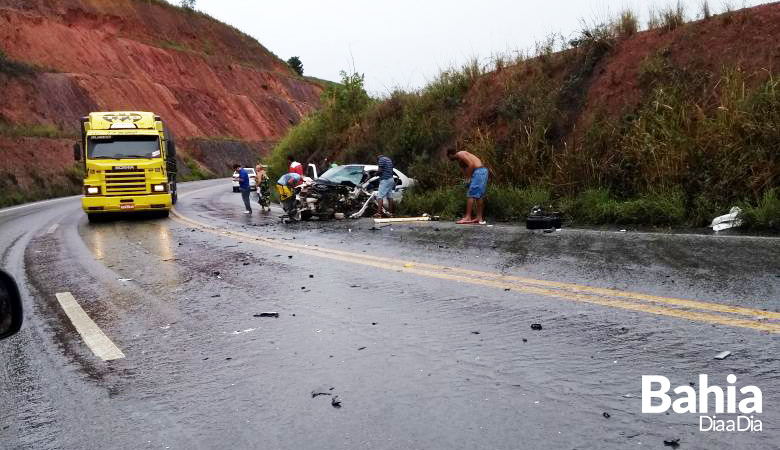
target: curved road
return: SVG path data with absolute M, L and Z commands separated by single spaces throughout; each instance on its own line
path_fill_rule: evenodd
M 24 297 L 25 323 L 21 333 L 0 343 L 0 449 L 146 448 L 415 449 L 537 448 L 582 449 L 665 448 L 664 440 L 679 439 L 680 448 L 773 448 L 780 439 L 780 240 L 775 238 L 569 230 L 546 234 L 510 226 L 460 227 L 447 223 L 423 223 L 378 227 L 368 220 L 282 225 L 273 213 L 242 215 L 241 201 L 224 179 L 182 184 L 179 204 L 170 219 L 134 219 L 89 225 L 75 197 L 0 210 L 1 265 L 18 279 Z M 699 414 L 642 414 L 642 375 L 665 375 L 675 386 L 699 386 L 699 374 L 709 374 L 709 385 L 728 386 L 726 375 L 737 375 L 736 386 L 755 385 L 763 392 L 762 432 L 699 431 Z M 732 352 L 726 360 L 713 359 L 721 351 Z M 714 414 L 706 414 L 734 420 L 738 414 Z M 257 317 L 275 311 L 280 317 Z

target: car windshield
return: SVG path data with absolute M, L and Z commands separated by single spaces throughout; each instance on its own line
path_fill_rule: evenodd
M 161 156 L 159 137 L 155 135 L 134 135 L 132 136 L 90 136 L 88 139 L 88 158 L 93 159 L 101 159 L 156 158 Z
M 320 179 L 339 184 L 344 181 L 348 181 L 356 185 L 360 184 L 363 178 L 363 166 L 339 166 L 328 170 L 321 175 Z

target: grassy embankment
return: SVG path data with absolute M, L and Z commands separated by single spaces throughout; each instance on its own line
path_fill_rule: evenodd
M 610 23 L 583 30 L 578 39 L 568 41 L 552 38 L 538 45 L 532 55 L 512 58 L 494 57 L 489 68 L 474 61 L 457 70 L 444 71 L 431 83 L 417 92 L 394 91 L 387 99 L 377 100 L 365 95 L 361 75 L 344 75 L 341 85 L 331 86 L 323 95 L 323 108 L 292 129 L 269 158 L 274 175 L 284 171 L 286 154 L 294 154 L 301 161 L 373 162 L 381 152 L 393 158 L 397 166 L 419 181 L 419 188 L 404 198 L 401 214 L 431 213 L 450 218 L 463 214 L 465 189 L 458 168 L 444 158 L 443 149 L 448 145 L 477 154 L 492 171 L 486 209 L 495 220 L 521 220 L 533 204 L 549 205 L 564 212 L 571 222 L 585 224 L 632 224 L 662 226 L 702 226 L 734 205 L 741 205 L 748 226 L 780 230 L 780 99 L 777 74 L 770 71 L 746 73 L 738 66 L 724 67 L 718 74 L 680 66 L 663 51 L 645 60 L 639 72 L 640 101 L 615 114 L 597 110 L 590 121 L 580 117 L 586 93 L 598 62 L 612 55 L 619 43 L 638 32 L 637 15 L 628 10 Z M 684 9 L 671 7 L 651 14 L 649 27 L 661 34 L 685 25 Z M 705 20 L 716 20 L 728 27 L 738 10 L 712 17 L 708 7 L 701 12 Z

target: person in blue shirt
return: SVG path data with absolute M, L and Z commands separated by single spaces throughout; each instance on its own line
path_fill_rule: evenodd
M 384 208 L 384 200 L 387 199 L 388 203 L 387 211 L 392 215 L 394 211 L 394 206 L 392 198 L 392 193 L 395 187 L 393 164 L 392 160 L 388 156 L 380 155 L 378 159 L 378 163 L 379 185 L 377 195 L 377 211 L 374 217 L 378 218 L 382 217 L 382 213 Z
M 236 165 L 234 169 L 238 172 L 239 190 L 240 190 L 245 207 L 245 214 L 251 214 L 252 212 L 250 202 L 250 182 L 249 175 L 245 168 L 241 165 Z

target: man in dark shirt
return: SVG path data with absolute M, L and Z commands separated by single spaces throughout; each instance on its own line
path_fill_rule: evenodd
M 245 207 L 245 214 L 251 214 L 252 212 L 250 202 L 250 184 L 249 175 L 245 168 L 241 165 L 237 165 L 234 169 L 238 172 L 239 190 L 240 190 Z
M 388 156 L 380 155 L 378 159 L 378 164 L 379 185 L 377 193 L 377 211 L 375 215 L 377 218 L 382 217 L 382 213 L 385 199 L 387 199 L 388 205 L 387 211 L 392 215 L 394 211 L 394 205 L 391 195 L 395 187 L 393 164 L 392 160 Z

